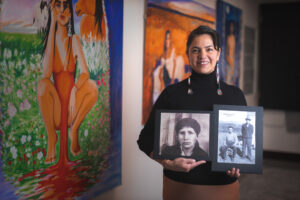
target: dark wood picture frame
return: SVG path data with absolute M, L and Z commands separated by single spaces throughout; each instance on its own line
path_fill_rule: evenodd
M 212 133 L 213 133 L 211 142 L 213 143 L 211 151 L 212 153 L 212 171 L 226 171 L 233 168 L 239 168 L 241 173 L 251 173 L 262 174 L 263 148 L 263 107 L 247 106 L 217 105 L 214 105 L 214 125 Z M 249 124 L 246 124 L 247 120 Z
M 154 158 L 159 159 L 168 159 L 172 160 L 179 157 L 192 158 L 196 160 L 211 160 L 211 154 L 210 152 L 212 148 L 211 146 L 212 144 L 210 140 L 212 132 L 212 117 L 213 113 L 208 111 L 198 111 L 176 110 L 156 110 L 155 127 L 155 131 L 154 154 Z M 177 127 L 190 127 L 191 124 L 195 123 L 195 120 L 200 126 L 200 130 L 197 136 L 197 141 L 194 146 L 192 154 L 185 156 L 181 148 L 184 144 L 188 145 L 192 142 L 187 141 L 182 142 L 181 146 L 175 129 L 182 130 Z

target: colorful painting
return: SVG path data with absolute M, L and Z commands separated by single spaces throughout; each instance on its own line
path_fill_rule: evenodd
M 0 199 L 91 199 L 104 192 L 116 186 L 121 184 L 121 108 L 122 60 L 123 1 L 112 2 L 107 0 L 0 0 L 0 127 Z
M 240 9 L 220 0 L 218 0 L 217 5 L 217 30 L 220 35 L 221 49 L 221 53 L 219 62 L 220 70 L 220 76 L 221 80 L 222 80 L 228 84 L 238 86 L 239 88 L 240 66 L 241 39 L 241 34 L 242 18 L 241 20 L 242 12 Z
M 160 94 L 166 86 L 179 82 L 188 77 L 191 71 L 186 53 L 186 42 L 189 32 L 200 25 L 206 25 L 215 28 L 215 9 L 207 7 L 194 0 L 148 0 L 147 11 L 145 43 L 144 62 L 143 87 L 143 112 L 142 123 L 144 124 L 149 115 L 153 105 Z

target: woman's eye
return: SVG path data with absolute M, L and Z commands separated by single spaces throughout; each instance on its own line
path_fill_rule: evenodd
M 207 50 L 208 52 L 212 52 L 214 50 L 212 48 L 208 48 Z
M 194 49 L 193 48 L 192 53 L 199 53 L 199 49 Z

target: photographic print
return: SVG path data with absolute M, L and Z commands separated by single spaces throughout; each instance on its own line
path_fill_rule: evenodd
M 262 173 L 262 124 L 263 107 L 238 106 L 218 105 L 214 105 L 215 120 L 213 135 L 213 157 L 212 170 L 219 171 L 225 171 L 234 167 L 239 168 L 242 173 Z
M 144 124 L 150 113 L 152 106 L 164 88 L 171 84 L 172 84 L 182 81 L 190 75 L 191 70 L 186 53 L 186 42 L 189 32 L 191 31 L 200 25 L 206 25 L 212 28 L 215 28 L 215 9 L 206 6 L 195 0 L 147 0 L 145 32 L 144 66 L 143 83 L 143 107 L 142 124 Z
M 197 160 L 210 160 L 210 148 L 211 112 L 199 112 L 177 111 L 168 111 L 158 110 L 156 114 L 155 129 L 155 138 L 154 157 L 160 159 L 173 159 L 181 157 L 193 158 Z

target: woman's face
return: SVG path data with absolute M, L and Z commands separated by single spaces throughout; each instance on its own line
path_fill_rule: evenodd
M 214 47 L 213 41 L 210 35 L 206 34 L 202 34 L 196 37 L 195 37 L 191 44 L 189 48 L 188 54 L 189 60 L 191 66 L 194 71 L 200 74 L 209 74 L 213 72 L 215 68 L 216 64 L 219 59 L 219 58 L 221 50 L 220 48 L 218 52 Z
M 58 23 L 62 25 L 66 25 L 67 24 L 69 20 L 71 15 L 69 6 L 67 0 L 55 0 L 54 9 L 54 10 L 56 17 Z
M 179 144 L 180 144 L 182 148 L 188 149 L 193 148 L 197 140 L 197 135 L 196 133 L 192 127 L 183 127 L 183 128 L 179 130 L 178 137 Z

